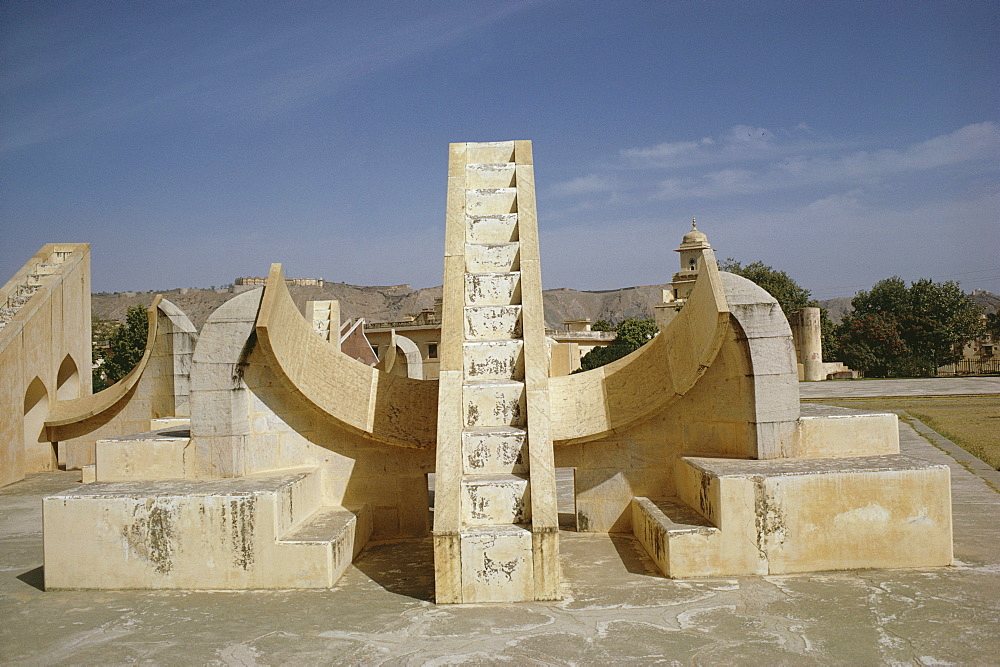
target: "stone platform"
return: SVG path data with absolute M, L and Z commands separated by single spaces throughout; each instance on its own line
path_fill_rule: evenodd
M 962 465 L 901 423 L 901 452 L 932 464 L 947 464 L 952 474 L 955 566 L 673 580 L 664 578 L 638 541 L 628 537 L 562 532 L 563 601 L 435 606 L 431 539 L 371 544 L 332 590 L 212 591 L 42 591 L 41 499 L 78 485 L 80 472 L 47 472 L 0 490 L 0 661 L 6 664 L 152 663 L 157 664 L 248 664 L 323 663 L 410 664 L 507 661 L 544 664 L 645 663 L 939 664 L 944 663 L 988 664 L 996 661 L 1000 618 L 1000 495 Z

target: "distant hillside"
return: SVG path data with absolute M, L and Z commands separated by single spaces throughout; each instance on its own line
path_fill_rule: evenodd
M 341 283 L 327 283 L 323 286 L 290 286 L 289 290 L 297 306 L 304 312 L 305 301 L 339 299 L 342 316 L 348 318 L 364 317 L 370 321 L 387 321 L 396 320 L 432 307 L 435 298 L 441 296 L 441 286 L 415 290 L 406 285 L 379 287 L 354 286 Z M 584 291 L 562 288 L 543 292 L 543 302 L 547 327 L 557 327 L 567 319 L 603 319 L 614 322 L 630 317 L 653 318 L 653 305 L 661 300 L 663 286 L 643 286 L 604 291 Z M 186 313 L 199 330 L 212 312 L 224 302 L 241 292 L 228 289 L 206 289 L 188 288 L 171 290 L 161 293 Z M 97 293 L 92 295 L 92 313 L 95 320 L 124 320 L 127 309 L 132 306 L 149 306 L 156 292 L 125 292 L 121 293 Z
M 1000 311 L 1000 296 L 991 293 L 985 290 L 976 290 L 971 295 L 972 300 L 978 305 L 984 308 L 986 313 L 994 313 Z
M 297 306 L 304 312 L 305 301 L 339 299 L 343 318 L 364 317 L 371 322 L 396 320 L 432 307 L 435 298 L 441 296 L 441 286 L 414 290 L 407 285 L 366 287 L 337 283 L 327 283 L 323 286 L 290 286 L 289 290 Z M 543 291 L 544 314 L 547 326 L 557 329 L 565 320 L 589 318 L 593 321 L 604 319 L 615 323 L 629 317 L 652 318 L 654 306 L 662 300 L 662 291 L 668 285 L 652 285 L 601 291 L 585 291 L 563 288 Z M 189 288 L 162 292 L 165 297 L 184 311 L 199 330 L 212 312 L 224 302 L 240 293 L 224 289 L 203 289 Z M 99 293 L 92 295 L 92 313 L 95 320 L 124 320 L 127 308 L 136 305 L 147 306 L 155 296 L 155 292 Z M 820 300 L 819 305 L 827 310 L 836 324 L 850 308 L 851 297 Z M 1000 306 L 1000 297 L 985 291 L 979 291 L 971 296 L 975 302 L 994 313 Z
M 842 297 L 838 298 L 828 299 L 818 301 L 819 307 L 827 309 L 830 318 L 834 324 L 839 324 L 844 314 L 851 310 L 851 305 L 852 297 Z
M 820 307 L 828 309 L 830 319 L 836 324 L 839 324 L 844 314 L 851 310 L 851 297 L 838 298 L 823 300 L 818 302 Z M 978 305 L 984 308 L 986 313 L 992 313 L 1000 310 L 1000 297 L 985 290 L 977 290 L 970 294 L 971 299 Z

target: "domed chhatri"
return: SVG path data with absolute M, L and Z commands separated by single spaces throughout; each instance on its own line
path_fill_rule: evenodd
M 681 246 L 682 250 L 693 247 L 704 248 L 710 248 L 707 237 L 704 233 L 697 229 L 696 223 L 696 219 L 692 218 L 692 229 L 684 235 Z

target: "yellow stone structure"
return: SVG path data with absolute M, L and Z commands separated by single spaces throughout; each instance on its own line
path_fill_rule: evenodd
M 57 401 L 81 398 L 91 393 L 90 370 L 91 366 L 90 249 L 86 242 L 44 245 L 0 290 L 0 486 L 23 479 L 25 474 L 55 469 L 61 462 L 59 448 L 45 435 L 45 421 L 50 409 Z
M 438 378 L 422 379 L 395 374 L 387 356 L 372 366 L 347 356 L 331 339 L 335 305 L 314 304 L 305 318 L 292 301 L 280 264 L 273 264 L 265 285 L 229 300 L 210 317 L 193 347 L 186 377 L 162 383 L 166 368 L 185 368 L 177 353 L 155 370 L 154 351 L 164 328 L 162 300 L 152 311 L 148 359 L 117 392 L 46 407 L 46 437 L 58 439 L 109 411 L 172 403 L 175 416 L 153 418 L 141 433 L 104 435 L 94 443 L 91 483 L 44 499 L 45 575 L 47 588 L 155 588 L 230 589 L 332 586 L 370 539 L 432 539 L 437 603 L 555 600 L 563 595 L 555 469 L 573 468 L 577 531 L 633 534 L 668 577 L 754 575 L 850 568 L 943 566 L 952 563 L 949 469 L 900 454 L 895 414 L 806 417 L 800 415 L 795 347 L 788 322 L 771 295 L 742 277 L 720 272 L 705 234 L 693 228 L 685 239 L 675 299 L 685 299 L 656 337 L 633 353 L 598 370 L 554 377 L 542 314 L 534 167 L 530 141 L 451 144 L 445 224 L 444 282 Z M 179 415 L 186 394 L 190 423 Z

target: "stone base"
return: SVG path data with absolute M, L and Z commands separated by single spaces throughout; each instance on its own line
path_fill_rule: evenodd
M 332 587 L 367 541 L 372 531 L 371 512 L 367 505 L 352 509 L 320 506 L 321 492 L 320 475 L 310 468 L 281 473 L 202 481 L 92 483 L 43 499 L 45 581 L 47 589 L 236 589 L 321 588 Z
M 947 466 L 933 465 L 902 454 L 870 457 L 794 459 L 763 461 L 687 457 L 678 462 L 676 473 L 678 497 L 655 502 L 645 498 L 633 499 L 632 514 L 635 535 L 668 577 L 769 574 L 848 569 L 946 566 L 953 563 L 950 476 Z

